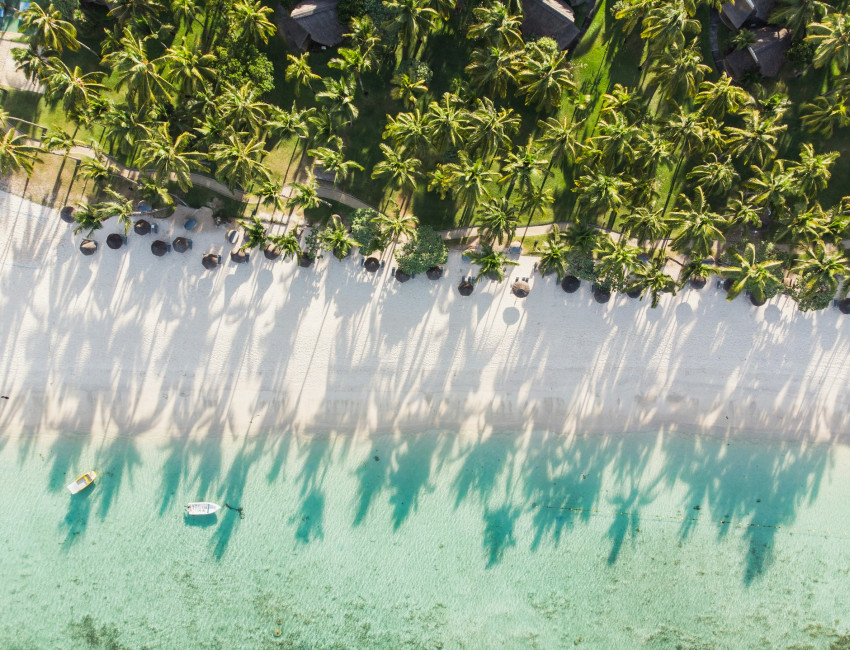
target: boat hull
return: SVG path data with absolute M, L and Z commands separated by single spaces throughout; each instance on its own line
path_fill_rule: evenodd
M 189 516 L 204 516 L 213 515 L 221 509 L 220 505 L 208 502 L 196 502 L 187 504 L 185 510 L 185 514 Z
M 91 485 L 96 479 L 97 475 L 93 470 L 84 474 L 71 483 L 67 485 L 67 489 L 73 494 L 77 494 Z

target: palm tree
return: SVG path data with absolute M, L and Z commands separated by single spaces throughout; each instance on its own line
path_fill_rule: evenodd
M 576 180 L 574 190 L 578 195 L 581 202 L 592 208 L 598 207 L 606 211 L 615 212 L 626 203 L 625 195 L 633 188 L 633 182 L 622 175 L 608 175 L 596 172 L 583 175 Z
M 416 188 L 416 181 L 420 174 L 421 161 L 414 157 L 409 156 L 404 152 L 397 152 L 381 142 L 380 147 L 384 158 L 374 166 L 371 178 L 386 178 L 392 187 L 406 194 L 402 210 L 409 199 L 409 194 Z
M 581 150 L 582 146 L 575 135 L 577 124 L 569 122 L 565 116 L 560 119 L 551 117 L 544 120 L 539 120 L 537 125 L 542 134 L 535 140 L 541 146 L 541 150 L 549 156 L 549 164 L 546 176 L 553 165 L 563 168 L 567 162 L 574 161 Z
M 828 65 L 840 72 L 845 72 L 850 66 L 850 16 L 842 10 L 827 14 L 822 23 L 809 23 L 806 28 L 807 33 L 806 41 L 815 46 L 813 61 L 814 66 L 818 68 Z
M 703 111 L 719 119 L 723 118 L 727 112 L 737 114 L 746 106 L 752 103 L 752 99 L 748 92 L 735 84 L 731 77 L 724 72 L 717 82 L 710 81 L 703 81 L 695 98 L 696 105 L 701 105 Z
M 505 97 L 510 86 L 516 82 L 514 68 L 517 56 L 517 51 L 505 50 L 495 46 L 489 46 L 482 49 L 477 49 L 472 52 L 469 63 L 464 70 L 469 76 L 473 86 L 497 94 L 501 97 Z
M 218 164 L 218 174 L 225 179 L 231 192 L 238 184 L 245 188 L 254 182 L 260 182 L 270 177 L 270 172 L 262 161 L 268 153 L 265 149 L 265 141 L 252 137 L 243 140 L 244 135 L 230 133 L 225 142 L 213 144 L 210 148 L 210 157 Z
M 719 157 L 716 153 L 709 153 L 705 162 L 694 167 L 687 175 L 687 179 L 692 181 L 697 186 L 701 187 L 708 193 L 717 192 L 725 194 L 729 191 L 739 178 L 731 159 Z
M 362 80 L 362 73 L 371 69 L 375 62 L 375 56 L 371 47 L 364 50 L 359 46 L 352 48 L 340 48 L 337 50 L 339 57 L 332 58 L 328 63 L 328 67 L 338 69 L 344 73 L 356 76 L 362 91 L 365 96 L 366 92 Z
M 273 14 L 273 8 L 263 6 L 262 0 L 237 0 L 230 9 L 228 16 L 231 28 L 239 40 L 243 40 L 249 44 L 255 44 L 259 42 L 267 43 L 270 36 L 274 35 L 277 29 L 275 24 L 270 18 Z
M 176 26 L 183 26 L 186 32 L 189 32 L 194 21 L 201 22 L 197 17 L 199 12 L 196 4 L 194 0 L 171 0 L 170 5 L 170 10 Z
M 651 308 L 657 308 L 661 293 L 676 293 L 676 284 L 672 277 L 668 276 L 663 270 L 665 262 L 663 258 L 648 265 L 643 265 L 635 270 L 636 281 L 633 286 L 640 291 L 640 300 L 648 293 L 651 297 Z
M 165 207 L 169 207 L 173 205 L 174 199 L 168 191 L 168 188 L 157 181 L 153 177 L 146 175 L 142 175 L 137 179 L 136 184 L 138 190 L 142 197 L 155 207 L 160 206 Z
M 782 264 L 779 260 L 758 261 L 755 247 L 752 243 L 748 243 L 743 255 L 733 252 L 733 256 L 738 266 L 731 266 L 725 269 L 724 275 L 733 282 L 727 294 L 727 300 L 732 300 L 745 290 L 749 291 L 755 304 L 763 304 L 766 298 L 766 292 L 782 285 L 782 280 L 777 274 L 778 267 Z
M 689 156 L 703 148 L 705 135 L 705 125 L 698 111 L 688 111 L 679 106 L 679 110 L 674 114 L 666 117 L 659 125 L 661 134 L 671 140 L 676 148 L 681 148 L 685 156 Z
M 116 0 L 110 4 L 111 7 L 108 16 L 116 21 L 119 27 L 126 29 L 126 24 L 136 25 L 140 23 L 147 24 L 152 27 L 156 25 L 159 16 L 166 11 L 165 6 L 158 0 Z
M 353 44 L 366 52 L 370 51 L 380 43 L 380 37 L 372 19 L 367 13 L 363 15 L 353 17 L 349 23 L 350 33 L 344 35 L 344 37 L 350 39 Z
M 678 278 L 678 283 L 679 287 L 683 287 L 690 281 L 693 286 L 700 288 L 705 285 L 708 278 L 716 274 L 722 274 L 726 268 L 716 266 L 705 259 L 699 258 L 693 258 L 683 265 Z
M 779 135 L 786 130 L 787 125 L 778 125 L 775 119 L 770 117 L 763 117 L 759 110 L 750 110 L 745 113 L 745 127 L 741 128 L 726 126 L 725 128 L 731 152 L 746 161 L 753 160 L 760 164 L 776 155 L 776 142 Z
M 217 61 L 213 54 L 204 54 L 183 44 L 179 44 L 167 49 L 162 59 L 167 80 L 185 96 L 190 96 L 200 90 L 204 89 L 207 83 L 215 80 L 217 75 L 215 68 Z
M 694 19 L 682 2 L 663 3 L 651 4 L 642 22 L 641 37 L 649 42 L 650 53 L 663 51 L 672 46 L 684 43 L 684 34 L 698 34 L 702 30 L 699 21 Z
M 355 161 L 345 159 L 341 149 L 334 149 L 327 147 L 319 147 L 319 148 L 308 150 L 307 154 L 314 158 L 314 162 L 319 164 L 326 171 L 334 174 L 334 186 L 340 180 L 344 182 L 355 170 L 359 171 L 363 171 L 364 167 Z
M 830 5 L 818 0 L 778 0 L 777 4 L 769 16 L 769 23 L 774 24 L 783 24 L 791 29 L 794 40 L 800 32 L 809 25 L 817 22 L 829 13 Z
M 568 267 L 568 259 L 567 255 L 569 248 L 563 240 L 559 227 L 554 223 L 552 229 L 546 236 L 544 242 L 543 249 L 540 253 L 538 268 L 542 277 L 552 272 L 556 273 L 559 284 L 567 273 Z
M 618 291 L 624 289 L 631 276 L 643 265 L 639 257 L 642 253 L 641 249 L 628 244 L 624 237 L 615 243 L 610 237 L 605 237 L 597 250 L 598 260 L 596 267 L 597 276 L 602 283 Z
M 193 137 L 189 132 L 180 133 L 173 141 L 168 132 L 167 127 L 163 125 L 158 129 L 151 132 L 149 138 L 141 141 L 141 148 L 138 161 L 143 168 L 153 167 L 155 181 L 165 184 L 172 180 L 176 182 L 179 188 L 185 192 L 192 186 L 191 169 L 200 167 L 198 160 L 200 154 L 186 151 Z
M 316 94 L 316 98 L 325 103 L 328 107 L 328 111 L 333 115 L 341 115 L 349 124 L 358 117 L 359 111 L 354 102 L 354 92 L 352 86 L 347 80 L 327 79 L 323 79 L 325 90 Z
M 26 48 L 21 47 L 11 48 L 12 57 L 16 64 L 16 70 L 23 74 L 31 81 L 41 80 L 50 68 L 50 64 L 55 55 L 55 51 L 43 46 L 35 46 L 31 45 Z
M 36 2 L 32 2 L 27 9 L 17 13 L 21 32 L 26 35 L 31 47 L 43 47 L 60 53 L 65 49 L 77 51 L 81 45 L 77 38 L 76 28 L 69 22 L 63 20 L 61 12 L 57 10 L 53 3 L 49 3 L 46 9 Z
M 474 207 L 482 197 L 487 196 L 486 184 L 495 180 L 496 173 L 490 171 L 481 158 L 471 159 L 466 152 L 460 151 L 458 157 L 458 163 L 448 163 L 442 166 L 447 175 L 452 192 L 456 199 L 464 206 L 463 219 L 466 220 L 471 213 Z
M 237 131 L 245 131 L 255 133 L 262 133 L 272 107 L 268 104 L 258 100 L 258 90 L 249 82 L 237 88 L 229 85 L 225 86 L 224 92 L 220 97 L 219 103 L 222 117 L 229 121 Z
M 791 218 L 784 223 L 782 228 L 777 234 L 777 239 L 789 238 L 793 247 L 801 246 L 810 246 L 821 242 L 828 232 L 828 216 L 823 210 L 819 203 L 815 202 L 809 209 L 796 209 L 792 211 Z
M 83 177 L 88 180 L 92 180 L 98 194 L 109 179 L 116 173 L 116 169 L 113 167 L 100 148 L 93 142 L 94 155 L 82 161 L 79 165 L 80 172 Z
M 397 34 L 399 46 L 407 53 L 407 58 L 414 58 L 418 46 L 423 39 L 425 34 L 432 29 L 439 17 L 439 12 L 425 5 L 425 0 L 389 0 L 383 4 L 391 16 L 385 23 L 385 28 L 392 30 Z
M 307 51 L 299 55 L 287 54 L 287 59 L 288 63 L 285 73 L 285 79 L 288 81 L 294 81 L 295 85 L 294 90 L 297 97 L 300 93 L 301 86 L 305 86 L 312 91 L 312 82 L 321 79 L 320 75 L 313 73 L 308 61 L 309 55 Z
M 460 107 L 458 97 L 445 92 L 440 102 L 431 102 L 424 117 L 425 128 L 433 146 L 438 153 L 442 153 L 451 146 L 457 146 L 462 140 L 462 117 L 463 113 Z
M 611 91 L 602 96 L 602 105 L 599 118 L 609 120 L 618 115 L 623 116 L 628 122 L 633 123 L 642 119 L 646 113 L 646 102 L 642 95 L 636 91 L 617 83 Z
M 540 186 L 538 187 L 533 186 L 521 192 L 519 207 L 521 212 L 527 213 L 528 217 L 523 235 L 521 241 L 524 241 L 528 228 L 537 212 L 543 210 L 554 202 L 554 196 L 551 189 Z
M 588 255 L 598 248 L 599 243 L 600 231 L 591 225 L 579 222 L 573 222 L 562 234 L 563 241 L 569 246 L 570 250 L 581 254 Z
M 116 217 L 119 223 L 124 226 L 125 236 L 133 225 L 131 216 L 134 212 L 133 201 L 110 188 L 106 188 L 105 191 L 110 198 L 110 200 L 96 204 L 93 208 L 99 215 L 99 220 L 104 221 L 112 217 Z
M 394 86 L 391 92 L 391 98 L 402 101 L 406 105 L 414 106 L 416 102 L 418 95 L 427 92 L 427 87 L 423 79 L 412 78 L 407 74 L 397 74 L 393 76 L 391 83 Z
M 395 243 L 403 236 L 409 238 L 413 237 L 416 231 L 419 221 L 414 215 L 402 215 L 399 211 L 392 215 L 381 214 L 374 220 L 381 229 L 381 237 L 385 242 L 388 241 Z
M 816 98 L 813 102 L 803 104 L 801 120 L 805 129 L 810 133 L 817 133 L 827 138 L 831 138 L 835 127 L 842 128 L 850 126 L 850 107 L 844 97 L 840 95 L 829 95 Z
M 467 38 L 484 41 L 489 45 L 495 47 L 503 47 L 513 50 L 517 50 L 523 46 L 523 40 L 521 34 L 521 17 L 510 13 L 509 7 L 502 3 L 492 3 L 483 7 L 474 8 L 473 13 L 477 22 L 470 25 L 467 34 Z
M 701 257 L 706 257 L 710 255 L 715 242 L 724 242 L 725 238 L 720 229 L 722 218 L 708 208 L 702 188 L 696 187 L 692 198 L 688 197 L 681 197 L 680 207 L 671 213 L 670 217 L 678 221 L 678 225 L 681 229 L 672 241 L 673 249 L 681 251 L 689 251 L 690 256 Z
M 825 293 L 831 296 L 835 294 L 842 279 L 850 276 L 850 268 L 845 252 L 828 253 L 824 247 L 816 244 L 807 248 L 806 252 L 798 261 L 794 269 L 801 277 L 804 289 L 804 295 L 810 297 L 817 293 Z
M 628 210 L 621 220 L 621 224 L 624 234 L 637 239 L 639 246 L 647 242 L 655 242 L 669 236 L 670 230 L 670 220 L 663 213 L 661 209 L 654 210 L 648 207 L 641 206 Z
M 651 127 L 645 128 L 632 127 L 627 137 L 636 138 L 638 144 L 632 151 L 633 163 L 653 176 L 659 166 L 665 167 L 670 165 L 676 160 L 673 143 L 664 137 L 660 133 Z
M 632 161 L 638 144 L 643 142 L 642 138 L 646 130 L 629 124 L 622 115 L 616 114 L 609 121 L 600 119 L 597 123 L 597 134 L 591 138 L 593 149 L 587 151 L 586 156 L 601 159 L 608 163 L 607 168 L 611 169 L 621 164 L 624 159 Z
M 537 104 L 539 108 L 554 108 L 560 106 L 565 91 L 575 92 L 577 87 L 574 81 L 566 52 L 559 51 L 553 52 L 544 51 L 537 43 L 530 44 L 531 54 L 525 57 L 524 64 L 517 76 L 520 92 L 525 95 L 525 101 L 526 105 L 533 103 Z
M 466 134 L 465 143 L 469 151 L 480 155 L 483 159 L 489 160 L 498 150 L 511 147 L 511 136 L 518 131 L 520 124 L 520 117 L 511 109 L 497 109 L 490 97 L 478 98 L 477 109 L 469 114 L 468 122 L 466 126 Z
M 509 202 L 508 197 L 498 199 L 491 199 L 482 205 L 479 220 L 479 235 L 490 245 L 497 244 L 501 245 L 510 242 L 514 237 L 518 223 L 517 207 Z
M 319 237 L 325 250 L 332 252 L 337 259 L 342 259 L 346 257 L 357 243 L 352 237 L 338 215 L 331 215 L 331 223 L 320 233 Z
M 619 22 L 617 26 L 620 28 L 625 36 L 631 35 L 638 26 L 643 22 L 648 10 L 653 4 L 653 0 L 619 0 L 611 6 L 614 16 Z
M 297 237 L 290 233 L 286 233 L 278 235 L 271 235 L 267 236 L 267 240 L 274 246 L 279 249 L 284 260 L 290 257 L 296 258 L 300 255 L 301 251 L 300 245 Z
M 485 275 L 500 282 L 504 280 L 505 272 L 507 266 L 518 266 L 518 263 L 508 258 L 504 252 L 498 251 L 494 251 L 490 245 L 483 244 L 480 251 L 467 251 L 465 254 L 474 264 L 479 265 L 480 269 L 474 280 L 477 281 Z
M 133 34 L 129 28 L 125 27 L 122 37 L 119 42 L 120 46 L 117 50 L 106 55 L 103 59 L 103 65 L 114 70 L 117 76 L 116 91 L 126 87 L 128 99 L 135 102 L 140 107 L 145 107 L 162 99 L 170 101 L 174 87 L 160 73 L 158 64 L 148 58 L 147 48 L 144 41 Z
M 136 149 L 141 140 L 149 136 L 151 126 L 144 119 L 139 113 L 128 106 L 112 106 L 104 117 L 104 124 L 108 137 L 110 152 L 114 153 L 114 148 L 117 140 L 119 144 L 119 151 L 129 151 L 128 163 L 133 164 L 135 160 Z
M 262 181 L 257 191 L 258 201 L 253 214 L 256 215 L 261 204 L 266 205 L 271 205 L 273 209 L 271 217 L 273 218 L 276 211 L 285 209 L 286 202 L 282 195 L 285 184 L 281 178 L 277 177 L 267 179 Z
M 711 73 L 711 68 L 703 63 L 696 39 L 689 46 L 685 47 L 674 46 L 664 50 L 658 59 L 659 63 L 653 66 L 656 80 L 660 89 L 667 99 L 671 99 L 683 91 L 686 97 L 693 97 L 696 93 L 706 74 Z
M 57 58 L 53 58 L 43 76 L 46 87 L 46 95 L 49 100 L 56 101 L 61 99 L 64 111 L 70 115 L 79 115 L 86 110 L 95 95 L 100 92 L 106 91 L 106 87 L 98 81 L 103 78 L 104 73 L 98 72 L 83 73 L 79 65 L 71 69 L 63 62 Z
M 499 184 L 509 183 L 505 198 L 509 199 L 516 185 L 523 193 L 527 193 L 536 185 L 540 178 L 540 171 L 547 162 L 538 156 L 531 142 L 516 152 L 512 151 L 502 160 L 501 171 L 501 176 L 498 180 Z
M 261 221 L 255 215 L 250 221 L 242 220 L 238 222 L 244 231 L 244 242 L 240 248 L 241 251 L 246 251 L 261 247 L 266 240 L 267 235 L 265 227 Z
M 773 163 L 771 168 L 766 170 L 754 165 L 750 167 L 755 175 L 744 182 L 745 187 L 753 193 L 751 201 L 758 206 L 765 206 L 776 212 L 784 210 L 786 206 L 788 198 L 798 193 L 799 187 L 795 184 L 792 172 L 786 171 L 784 161 L 778 160 Z
M 311 170 L 307 176 L 306 183 L 296 182 L 291 183 L 292 192 L 286 203 L 291 212 L 297 207 L 303 210 L 313 209 L 322 204 L 331 205 L 319 198 L 318 191 L 318 183 Z
M 73 137 L 75 136 L 60 128 L 56 130 L 49 132 L 42 142 L 44 150 L 52 153 L 60 151 L 64 152 L 63 155 L 62 165 L 63 165 L 72 148 L 81 144 Z M 5 128 L 5 123 L 0 125 Z
M 94 231 L 101 229 L 103 225 L 102 221 L 104 215 L 93 206 L 87 203 L 78 203 L 76 208 L 73 213 L 73 218 L 77 225 L 74 230 L 75 235 L 87 230 L 86 237 L 91 236 Z
M 5 177 L 19 170 L 24 170 L 28 177 L 31 176 L 40 148 L 36 146 L 26 144 L 27 138 L 10 127 L 0 137 L 0 177 Z
M 800 162 L 791 166 L 789 170 L 799 188 L 799 193 L 807 197 L 812 197 L 818 192 L 825 189 L 831 176 L 831 168 L 839 157 L 839 152 L 831 152 L 820 154 L 815 154 L 813 145 L 809 143 L 803 143 L 801 147 Z
M 383 138 L 392 140 L 397 148 L 403 147 L 416 154 L 424 151 L 431 143 L 426 116 L 422 115 L 417 108 L 410 112 L 401 112 L 394 116 L 388 116 L 386 126 L 383 133 Z

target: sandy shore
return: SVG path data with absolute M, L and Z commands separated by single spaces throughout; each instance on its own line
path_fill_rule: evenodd
M 659 429 L 823 441 L 839 439 L 850 427 L 847 403 L 850 320 L 832 308 L 820 313 L 800 314 L 790 300 L 780 296 L 758 310 L 743 298 L 730 303 L 713 285 L 663 298 L 660 308 L 619 295 L 603 306 L 595 303 L 587 285 L 567 296 L 552 278 L 531 277 L 532 294 L 524 301 L 510 294 L 510 283 L 481 282 L 469 299 L 459 296 L 455 285 L 470 268 L 453 252 L 442 280 L 433 283 L 422 275 L 401 286 L 390 275 L 392 261 L 375 276 L 363 271 L 359 254 L 341 262 L 327 256 L 311 269 L 300 269 L 292 262 L 270 262 L 256 251 L 248 265 L 226 264 L 210 273 L 199 262 L 204 251 L 229 252 L 222 229 L 203 218 L 190 252 L 155 258 L 149 250 L 153 236 L 130 236 L 128 248 L 113 252 L 104 245 L 107 234 L 121 231 L 112 221 L 94 236 L 102 245 L 93 258 L 79 255 L 79 240 L 55 211 L 0 193 L 0 396 L 0 436 L 62 431 L 98 434 L 241 435 L 269 432 L 348 432 L 451 430 L 470 432 L 546 430 L 566 434 L 633 432 Z M 169 240 L 183 232 L 182 219 L 163 221 L 158 237 Z M 530 277 L 534 258 L 523 258 L 510 277 Z

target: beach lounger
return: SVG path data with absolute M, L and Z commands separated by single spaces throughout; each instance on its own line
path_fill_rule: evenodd
M 193 218 L 188 218 L 184 223 L 184 227 L 187 231 L 191 231 L 195 229 L 197 225 L 197 220 Z

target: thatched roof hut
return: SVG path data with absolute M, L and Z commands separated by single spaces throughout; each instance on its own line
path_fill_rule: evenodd
M 273 261 L 278 259 L 281 254 L 281 248 L 272 242 L 268 242 L 265 247 L 263 251 L 265 258 Z
M 239 264 L 246 263 L 249 261 L 250 257 L 249 253 L 241 248 L 236 248 L 231 251 L 230 256 L 232 262 Z
M 73 206 L 64 206 L 60 211 L 60 217 L 64 222 L 69 223 L 74 223 L 75 220 L 73 216 L 75 210 Z
M 745 75 L 748 70 L 757 68 L 762 76 L 770 78 L 777 76 L 785 61 L 784 55 L 790 46 L 792 34 L 788 28 L 764 27 L 752 31 L 757 40 L 745 49 L 732 52 L 723 60 L 727 72 L 732 78 L 739 79 Z
M 571 8 L 560 0 L 523 0 L 523 14 L 522 31 L 526 34 L 552 38 L 562 50 L 572 48 L 578 41 L 580 34 L 580 30 L 575 24 L 574 14 Z
M 282 11 L 278 16 L 278 21 L 284 38 L 291 49 L 305 51 L 315 44 L 320 46 L 331 47 L 339 44 L 343 41 L 344 28 L 338 19 L 337 8 L 339 0 L 305 0 L 294 7 L 287 17 Z
M 400 269 L 398 269 L 395 274 L 396 280 L 401 283 L 404 283 L 411 279 L 411 276 Z

